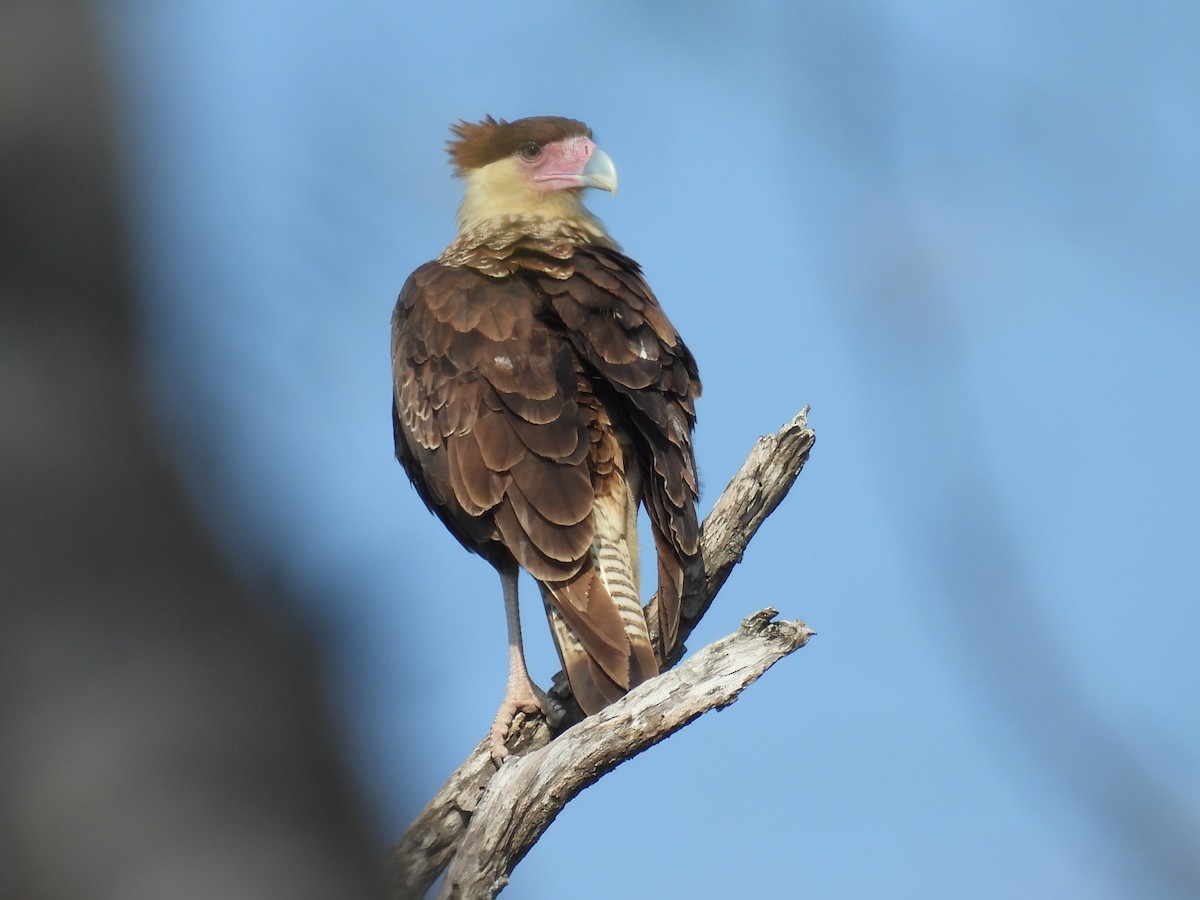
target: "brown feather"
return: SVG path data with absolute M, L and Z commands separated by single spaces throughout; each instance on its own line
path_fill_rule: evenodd
M 497 394 L 509 411 L 533 425 L 546 425 L 556 422 L 564 412 L 564 403 L 562 398 L 554 397 L 543 400 L 528 396 L 522 393 L 501 391 L 497 390 Z
M 559 657 L 577 702 L 586 715 L 591 715 L 619 699 L 625 693 L 625 689 L 610 678 L 587 651 L 550 600 L 549 596 L 543 588 L 546 612 Z
M 515 396 L 539 411 L 533 421 L 543 424 L 555 420 L 569 401 L 564 395 L 554 362 L 535 341 L 519 342 L 514 340 L 502 343 L 492 342 L 480 347 L 474 358 L 480 374 L 502 395 Z
M 468 547 L 489 559 L 497 554 L 514 560 L 539 582 L 567 580 L 577 575 L 587 558 L 571 561 L 558 560 L 542 552 L 533 542 L 521 524 L 511 503 L 505 502 L 496 507 L 491 520 L 495 527 L 495 535 L 492 541 Z
M 677 640 L 684 580 L 684 571 L 676 549 L 679 542 L 668 539 L 657 525 L 653 525 L 652 529 L 658 557 L 658 592 L 659 632 L 662 645 L 668 651 L 674 647 Z
M 593 494 L 590 474 L 585 466 L 562 466 L 533 454 L 528 454 L 512 468 L 511 475 L 514 483 L 541 517 L 552 523 L 564 526 L 576 524 L 589 516 L 592 510 Z
M 558 582 L 543 582 L 543 587 L 550 597 L 550 601 L 589 655 L 603 671 L 610 680 L 622 688 L 622 692 L 630 687 L 630 669 L 631 653 L 624 623 L 595 570 L 589 564 L 574 579 Z
M 507 500 L 516 516 L 517 520 L 528 539 L 542 554 L 552 559 L 567 563 L 574 563 L 585 558 L 592 543 L 593 531 L 587 515 L 575 523 L 558 523 L 548 520 L 525 496 L 516 483 L 511 483 L 507 491 Z
M 506 473 L 497 473 L 485 465 L 475 433 L 465 435 L 452 435 L 447 440 L 450 482 L 456 499 L 469 515 L 480 516 L 494 508 L 503 498 L 511 477 Z
M 490 410 L 479 415 L 474 428 L 475 437 L 485 464 L 494 472 L 508 472 L 528 451 L 528 447 L 518 436 L 509 417 L 498 415 Z
M 542 457 L 572 466 L 579 465 L 586 455 L 588 439 L 585 430 L 579 422 L 577 416 L 572 418 L 565 415 L 554 423 L 543 425 L 534 425 L 514 416 L 509 422 L 511 429 L 525 447 Z

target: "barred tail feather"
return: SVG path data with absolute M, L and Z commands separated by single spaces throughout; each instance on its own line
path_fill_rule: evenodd
M 580 707 L 587 716 L 593 714 L 621 697 L 626 691 L 608 675 L 593 656 L 589 654 L 556 607 L 547 592 L 544 596 L 547 617 L 562 666 L 567 675 L 573 693 Z
M 547 613 L 561 659 L 581 708 L 589 715 L 618 698 L 629 689 L 654 676 L 659 671 L 639 597 L 636 551 L 636 507 L 627 503 L 628 491 L 619 491 L 623 496 L 598 497 L 593 512 L 594 538 L 589 562 L 578 576 L 566 582 L 547 582 L 542 584 Z

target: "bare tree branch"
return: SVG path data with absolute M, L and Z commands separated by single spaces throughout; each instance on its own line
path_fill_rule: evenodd
M 507 882 L 507 875 L 568 800 L 607 771 L 686 724 L 707 709 L 728 704 L 776 660 L 802 646 L 812 632 L 801 622 L 767 625 L 762 613 L 747 620 L 741 631 L 701 651 L 676 672 L 653 679 L 613 706 L 569 729 L 552 743 L 550 730 L 540 718 L 517 719 L 509 745 L 519 756 L 496 771 L 486 737 L 445 783 L 389 854 L 388 864 L 395 897 L 421 898 L 443 870 L 455 860 L 447 881 L 448 897 L 492 896 Z M 760 438 L 705 520 L 702 533 L 702 569 L 689 574 L 683 603 L 679 647 L 669 665 L 684 653 L 683 642 L 704 615 L 758 529 L 786 495 L 806 462 L 816 436 L 807 424 L 807 406 L 777 433 Z M 682 679 L 697 677 L 691 666 L 709 664 L 707 688 L 724 683 L 719 662 L 731 660 L 731 652 L 755 653 L 738 642 L 769 646 L 760 668 L 738 670 L 747 678 L 725 699 L 718 695 L 708 707 L 689 706 L 691 695 L 678 689 Z M 487 855 L 487 867 L 481 866 L 480 847 L 495 845 L 494 829 L 476 812 L 504 809 L 509 833 L 505 851 Z M 647 697 L 665 705 L 652 714 L 659 718 L 654 727 L 628 729 L 628 724 Z M 582 718 L 574 705 L 564 676 L 560 672 L 553 692 L 568 711 L 564 727 L 576 724 Z M 565 768 L 585 776 L 573 789 L 554 782 L 559 760 L 567 760 Z M 539 801 L 519 774 L 537 785 L 558 784 Z M 510 812 L 525 802 L 518 829 Z M 753 639 L 753 622 L 760 622 L 758 644 Z M 508 784 L 520 784 L 518 796 L 511 793 Z M 648 608 L 648 620 L 658 621 L 652 608 Z M 634 740 L 620 753 L 621 740 Z
M 801 621 L 772 623 L 775 609 L 766 609 L 747 618 L 737 632 L 702 649 L 672 671 L 639 686 L 617 702 L 588 718 L 542 748 L 505 763 L 492 779 L 449 868 L 438 898 L 493 898 L 507 883 L 510 872 L 564 807 L 578 793 L 617 766 L 674 733 L 705 712 L 732 704 L 741 692 L 780 659 L 805 645 L 813 632 Z

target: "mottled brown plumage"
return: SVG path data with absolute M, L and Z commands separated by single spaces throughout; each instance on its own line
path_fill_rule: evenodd
M 525 568 L 541 585 L 551 628 L 577 700 L 589 715 L 658 671 L 638 599 L 636 514 L 639 503 L 647 509 L 658 555 L 659 628 L 668 649 L 676 639 L 684 570 L 698 552 L 697 479 L 691 441 L 700 384 L 694 359 L 663 312 L 635 262 L 623 254 L 578 200 L 584 184 L 561 187 L 565 171 L 597 156 L 612 169 L 582 123 L 549 117 L 509 123 L 491 121 L 456 126 L 450 154 L 469 184 L 458 237 L 439 258 L 416 269 L 403 288 L 393 317 L 394 417 L 396 453 L 422 499 L 467 549 L 480 554 L 500 570 L 510 608 L 510 642 L 520 656 L 519 632 L 513 637 L 516 565 Z M 497 717 L 497 755 L 514 709 L 529 709 L 527 689 L 513 708 Z M 547 162 L 530 162 L 529 141 L 545 148 Z

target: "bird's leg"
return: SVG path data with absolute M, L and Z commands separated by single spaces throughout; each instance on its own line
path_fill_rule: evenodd
M 515 715 L 519 712 L 528 714 L 541 713 L 551 724 L 560 718 L 563 712 L 547 694 L 535 685 L 528 673 L 524 657 L 518 601 L 518 567 L 500 569 L 505 604 L 509 649 L 509 668 L 505 695 L 491 729 L 491 754 L 495 760 L 499 761 L 510 755 L 506 743 Z

